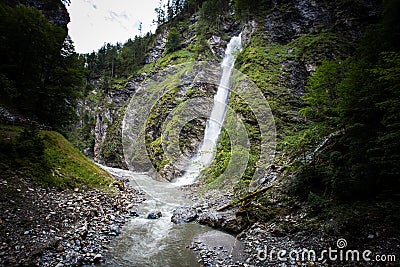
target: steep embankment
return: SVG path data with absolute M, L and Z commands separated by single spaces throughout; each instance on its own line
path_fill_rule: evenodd
M 50 187 L 70 189 L 79 188 L 93 188 L 106 189 L 114 181 L 110 175 L 92 162 L 74 147 L 59 133 L 52 131 L 43 131 L 32 128 L 20 126 L 11 126 L 1 125 L 1 147 L 2 171 L 5 176 L 11 175 L 16 172 L 38 184 Z
M 69 16 L 65 6 L 69 1 L 51 0 L 8 0 L 0 2 L 1 34 L 0 111 L 0 266 L 71 266 L 103 262 L 103 253 L 111 239 L 118 234 L 126 219 L 134 215 L 130 210 L 141 199 L 137 192 L 124 186 L 123 182 L 116 180 L 80 152 L 58 132 L 41 130 L 57 129 L 65 134 L 74 118 L 76 99 L 80 96 L 84 63 L 75 52 L 67 28 Z
M 1 174 L 0 189 L 0 238 L 2 242 L 0 249 L 0 266 L 17 266 L 33 264 L 38 264 L 42 266 L 54 266 L 58 264 L 76 265 L 98 263 L 104 260 L 102 256 L 112 238 L 120 233 L 119 229 L 124 223 L 126 219 L 133 215 L 129 210 L 142 198 L 134 191 L 125 187 L 121 181 L 116 181 L 106 172 L 88 159 L 57 132 L 37 130 L 28 126 L 13 126 L 0 124 L 0 170 Z
M 81 124 L 85 130 L 78 135 L 80 146 L 89 155 L 93 156 L 96 161 L 106 163 L 112 166 L 127 167 L 124 158 L 121 138 L 122 134 L 121 129 L 122 122 L 126 107 L 132 95 L 148 80 L 165 76 L 171 66 L 201 60 L 211 61 L 218 64 L 222 58 L 227 43 L 232 35 L 239 34 L 239 23 L 228 15 L 224 21 L 224 29 L 218 32 L 203 34 L 196 34 L 198 29 L 203 27 L 206 23 L 207 18 L 203 16 L 199 17 L 197 13 L 193 14 L 195 10 L 184 11 L 170 21 L 159 26 L 155 34 L 141 37 L 136 37 L 134 41 L 127 42 L 120 53 L 116 53 L 116 47 L 109 45 L 99 51 L 89 63 L 88 69 L 92 72 L 89 82 L 89 91 L 85 100 L 79 107 L 79 113 L 82 120 Z M 151 118 L 148 124 L 153 136 L 149 137 L 149 153 L 156 166 L 163 161 L 162 149 L 159 149 L 161 144 L 157 140 L 160 136 L 160 123 L 165 121 L 166 117 L 179 103 L 179 96 L 187 99 L 204 96 L 211 97 L 216 91 L 216 85 L 204 84 L 192 84 L 188 91 L 185 86 L 181 86 L 159 100 L 165 103 L 154 109 L 154 113 L 162 115 L 156 118 Z M 110 78 L 110 69 L 106 59 L 115 55 L 122 63 L 115 63 L 115 73 L 118 69 L 118 64 L 124 64 L 125 50 L 132 51 L 131 49 L 142 51 L 144 55 L 141 61 L 135 61 L 130 65 L 136 65 L 136 70 L 127 73 L 123 73 L 118 77 Z M 199 120 L 193 124 L 194 129 L 187 127 L 184 131 L 189 137 L 182 141 L 186 151 L 193 155 L 202 136 L 205 120 Z M 165 163 L 158 167 L 160 171 L 165 165 L 165 177 L 174 172 L 173 167 Z M 192 82 L 188 76 L 184 82 Z M 179 35 L 175 40 L 172 33 Z M 147 44 L 144 48 L 138 44 Z M 107 65 L 107 69 L 102 69 L 103 65 Z

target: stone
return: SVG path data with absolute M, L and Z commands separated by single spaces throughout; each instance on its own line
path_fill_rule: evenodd
M 99 263 L 102 259 L 103 255 L 102 257 L 102 254 L 96 254 L 93 258 L 93 262 L 95 263 Z
M 117 235 L 119 235 L 121 233 L 118 226 L 114 225 L 109 225 L 108 227 L 110 232 L 115 233 Z
M 208 41 L 209 46 L 214 55 L 215 55 L 220 58 L 223 58 L 225 49 L 227 44 L 227 42 L 223 40 L 220 36 L 212 35 L 210 39 Z
M 161 211 L 152 211 L 148 214 L 147 219 L 160 219 L 158 218 L 162 217 L 162 215 Z
M 221 226 L 224 220 L 222 216 L 222 215 L 219 214 L 213 209 L 210 210 L 205 212 L 199 215 L 198 220 L 198 221 L 200 224 L 204 224 L 214 228 L 221 228 Z
M 132 209 L 134 210 L 131 210 L 129 214 L 132 216 L 136 217 L 140 216 L 141 212 L 137 209 Z
M 171 222 L 178 224 L 191 222 L 197 219 L 198 215 L 195 209 L 191 207 L 187 208 L 183 207 L 181 208 L 176 209 L 173 211 L 173 215 L 171 218 Z

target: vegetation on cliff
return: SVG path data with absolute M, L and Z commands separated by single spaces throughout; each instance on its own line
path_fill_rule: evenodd
M 389 188 L 395 194 L 397 171 L 396 136 L 397 92 L 395 71 L 398 63 L 398 52 L 395 44 L 398 31 L 395 20 L 398 8 L 395 1 L 385 1 L 382 17 L 376 3 L 341 1 L 334 3 L 318 3 L 324 7 L 297 6 L 289 0 L 279 4 L 266 1 L 219 1 L 188 1 L 184 6 L 174 6 L 176 1 L 167 9 L 157 8 L 159 28 L 155 34 L 136 38 L 123 45 L 108 45 L 88 57 L 97 59 L 89 61 L 90 76 L 111 81 L 111 85 L 105 82 L 104 91 L 120 83 L 119 77 L 134 76 L 144 72 L 148 74 L 164 68 L 171 64 L 203 59 L 215 60 L 216 56 L 210 48 L 209 39 L 213 34 L 227 40 L 232 23 L 232 10 L 242 26 L 252 20 L 256 25 L 242 51 L 237 57 L 236 67 L 258 85 L 271 107 L 277 127 L 278 149 L 273 168 L 279 168 L 282 177 L 296 177 L 291 183 L 290 189 L 305 199 L 315 196 L 330 199 L 346 200 L 373 197 Z M 245 188 L 257 167 L 259 156 L 260 133 L 252 111 L 240 97 L 232 94 L 229 105 L 245 119 L 246 126 L 251 142 L 250 160 L 242 182 L 236 188 L 239 195 L 245 194 Z M 159 114 L 166 114 L 181 101 L 172 95 L 166 95 L 148 122 L 152 134 L 147 141 L 149 154 L 158 171 L 168 164 L 164 158 L 157 126 L 160 122 Z M 208 170 L 203 173 L 204 181 L 215 186 L 221 185 L 213 182 L 222 174 L 231 156 L 229 136 L 223 132 L 218 148 L 216 159 Z M 352 26 L 339 16 L 344 8 L 356 23 Z M 287 24 L 285 20 L 300 24 L 297 35 Z M 146 61 L 154 55 L 154 45 L 162 50 L 151 62 Z M 329 19 L 317 17 L 327 10 L 331 11 Z M 315 16 L 313 26 L 306 23 L 307 16 Z M 165 48 L 156 41 L 160 36 L 166 39 Z M 193 25 L 188 25 L 189 20 L 194 21 Z M 184 35 L 192 38 L 181 39 Z
M 335 224 L 350 228 L 363 220 L 369 222 L 371 227 L 379 227 L 382 218 L 388 226 L 395 227 L 395 223 L 399 217 L 395 202 L 399 194 L 399 182 L 398 125 L 400 112 L 397 99 L 400 92 L 398 84 L 399 57 L 398 38 L 399 34 L 398 21 L 400 6 L 396 1 L 385 1 L 380 21 L 371 21 L 357 40 L 333 28 L 320 28 L 315 32 L 303 35 L 283 44 L 272 42 L 269 36 L 255 35 L 239 57 L 239 65 L 242 71 L 250 76 L 260 87 L 268 97 L 277 122 L 278 152 L 275 164 L 283 167 L 282 178 L 279 189 L 273 188 L 268 192 L 255 195 L 252 200 L 242 203 L 250 216 L 262 221 L 272 220 L 276 217 L 296 213 L 296 199 L 308 202 L 312 216 L 318 215 L 325 220 L 334 218 Z M 315 71 L 311 71 L 304 92 L 290 92 L 290 71 L 282 74 L 282 69 L 289 61 L 311 63 L 316 66 Z M 365 13 L 360 5 L 354 5 L 354 12 Z M 325 230 L 332 230 L 332 226 L 325 226 Z M 278 205 L 274 204 L 276 198 L 280 199 Z M 341 231 L 339 227 L 335 226 L 335 231 Z

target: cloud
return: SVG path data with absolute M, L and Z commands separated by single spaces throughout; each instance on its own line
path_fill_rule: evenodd
M 108 43 L 124 42 L 130 38 L 133 38 L 140 33 L 138 29 L 139 21 L 142 21 L 142 32 L 143 34 L 149 31 L 155 31 L 155 26 L 152 22 L 155 17 L 154 9 L 158 6 L 159 0 L 91 0 L 73 0 L 68 8 L 72 20 L 68 26 L 70 35 L 74 42 L 77 52 L 84 53 L 99 49 L 104 43 Z

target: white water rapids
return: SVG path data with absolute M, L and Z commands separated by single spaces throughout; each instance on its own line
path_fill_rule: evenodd
M 222 126 L 224 122 L 227 109 L 227 104 L 229 99 L 230 83 L 231 72 L 235 61 L 235 53 L 241 50 L 241 34 L 238 36 L 232 37 L 226 48 L 224 58 L 221 64 L 222 70 L 222 74 L 216 95 L 214 97 L 214 102 L 210 117 L 207 121 L 203 141 L 195 157 L 190 162 L 183 176 L 178 178 L 174 182 L 178 185 L 186 185 L 194 183 L 197 179 L 201 171 L 210 164 L 214 157 L 214 154 Z
M 179 190 L 179 187 L 170 183 L 159 182 L 144 173 L 134 173 L 130 171 L 99 165 L 113 175 L 128 180 L 136 189 L 141 190 L 147 193 L 145 201 L 138 206 L 139 217 L 133 218 L 125 224 L 119 236 L 114 242 L 110 244 L 110 248 L 107 254 L 107 266 L 133 266 L 142 267 L 146 266 L 183 267 L 200 266 L 193 252 L 187 249 L 194 237 L 205 234 L 208 240 L 204 241 L 217 247 L 224 246 L 224 248 L 231 249 L 232 254 L 237 254 L 240 248 L 240 244 L 235 237 L 219 231 L 213 230 L 209 227 L 195 223 L 175 224 L 171 222 L 172 210 L 178 206 L 191 206 L 190 201 L 184 197 L 183 191 Z M 155 210 L 161 211 L 163 217 L 153 220 L 147 218 L 148 213 Z
M 189 224 L 177 225 L 171 222 L 171 218 L 173 209 L 180 205 L 190 205 L 189 201 L 183 196 L 183 192 L 177 187 L 170 183 L 165 183 L 156 181 L 146 174 L 140 173 L 132 173 L 131 171 L 101 166 L 103 168 L 115 176 L 127 179 L 137 189 L 148 193 L 144 202 L 140 204 L 138 208 L 140 216 L 132 219 L 123 227 L 122 232 L 111 246 L 108 256 L 108 262 L 113 266 L 197 266 L 197 261 L 191 251 L 186 248 L 194 236 L 209 231 L 209 228 L 198 224 Z M 154 210 L 161 211 L 162 217 L 155 220 L 147 219 L 147 214 Z

